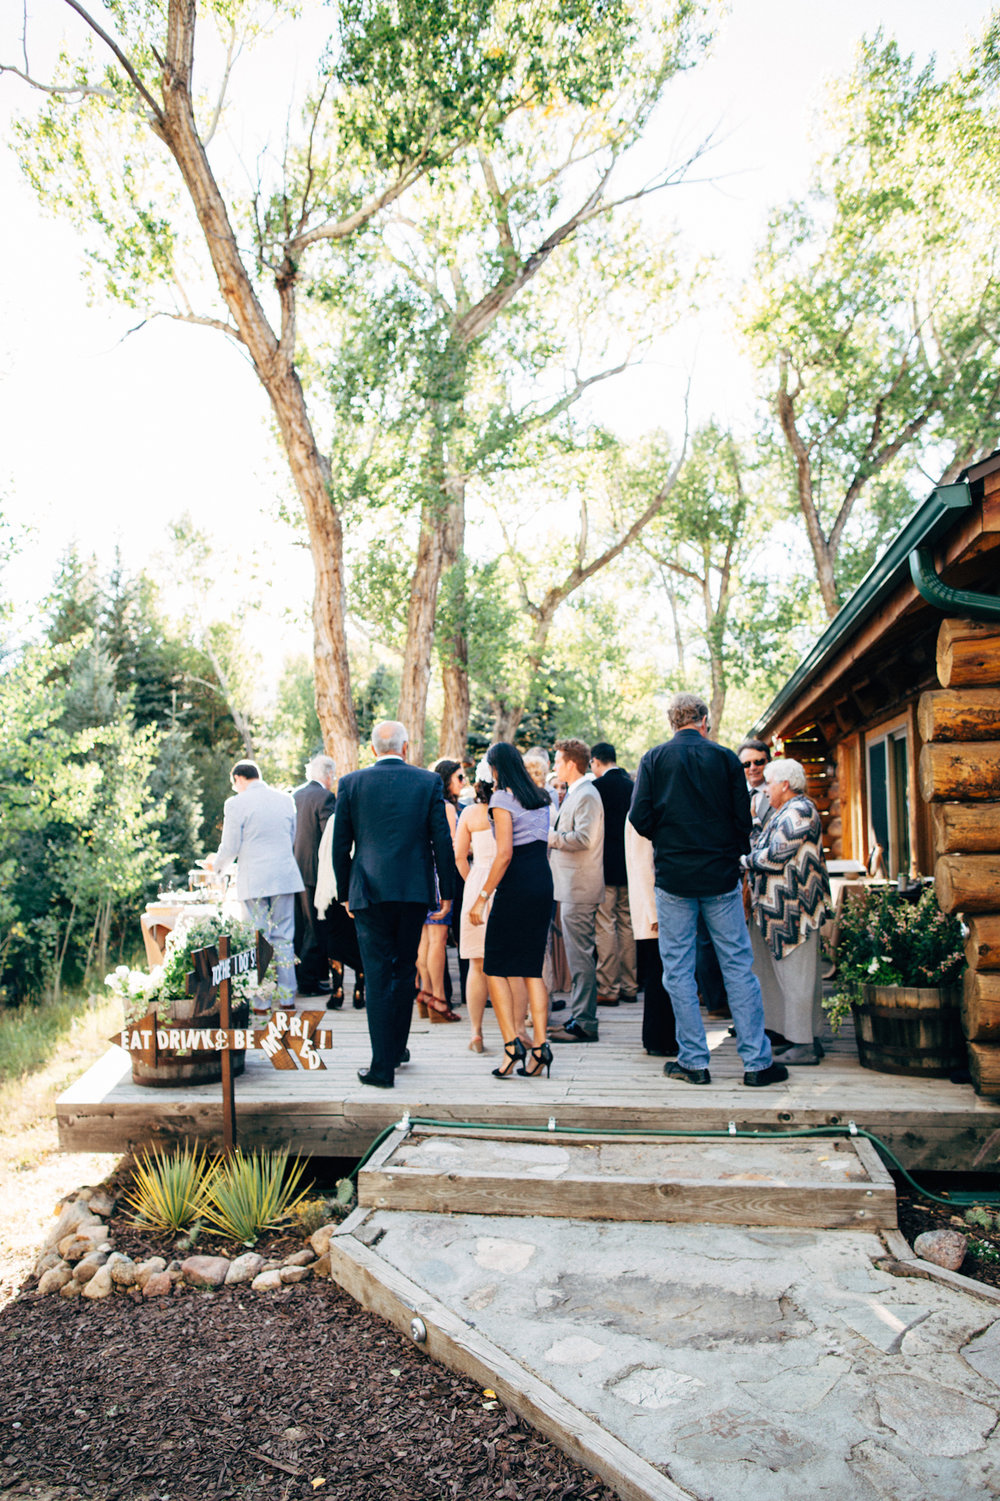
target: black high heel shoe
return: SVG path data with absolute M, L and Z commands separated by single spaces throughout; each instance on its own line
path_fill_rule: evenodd
M 536 1066 L 532 1068 L 527 1067 L 526 1062 L 517 1070 L 519 1074 L 529 1078 L 540 1076 L 544 1067 L 546 1077 L 549 1077 L 553 1056 L 550 1046 L 546 1041 L 538 1048 L 530 1048 L 531 1059 L 535 1060 Z
M 527 1055 L 525 1047 L 520 1038 L 516 1037 L 504 1045 L 504 1050 L 507 1061 L 504 1066 L 492 1070 L 493 1076 L 499 1078 L 509 1078 L 514 1072 L 516 1063 L 525 1059 Z M 523 1068 L 517 1071 L 524 1072 Z

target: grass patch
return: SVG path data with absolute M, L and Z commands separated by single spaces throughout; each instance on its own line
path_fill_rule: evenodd
M 38 1003 L 27 1003 L 0 1011 L 0 1085 L 22 1079 L 44 1067 L 64 1043 L 74 1028 L 86 1030 L 88 1015 L 104 1009 L 104 998 L 81 993 L 69 993 L 56 1000 L 45 1000 Z

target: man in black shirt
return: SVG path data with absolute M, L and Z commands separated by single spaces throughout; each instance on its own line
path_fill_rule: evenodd
M 636 953 L 630 914 L 625 856 L 624 829 L 634 789 L 633 780 L 616 763 L 615 747 L 607 741 L 592 745 L 590 766 L 595 778 L 595 786 L 604 807 L 604 869 L 605 895 L 597 912 L 595 930 L 597 953 L 597 1005 L 618 1006 L 619 1001 L 634 1002 L 637 994 Z
M 699 1009 L 696 976 L 696 942 L 699 912 L 704 918 L 721 967 L 733 1016 L 739 1053 L 744 1065 L 744 1084 L 755 1088 L 788 1079 L 787 1068 L 774 1063 L 765 1030 L 760 986 L 752 968 L 752 953 L 742 903 L 741 859 L 750 849 L 751 812 L 744 773 L 736 754 L 709 739 L 708 706 L 693 693 L 677 693 L 668 711 L 674 737 L 646 753 L 640 762 L 629 819 L 638 832 L 653 842 L 658 936 L 666 989 L 669 993 L 677 1024 L 678 1062 L 666 1065 L 667 1075 L 694 1084 L 710 1084 L 709 1049 Z

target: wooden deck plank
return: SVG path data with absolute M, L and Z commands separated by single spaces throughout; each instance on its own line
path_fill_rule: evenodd
M 725 1132 L 731 1119 L 741 1128 L 768 1129 L 855 1123 L 883 1138 L 908 1168 L 1000 1170 L 1000 1104 L 977 1097 L 970 1086 L 862 1070 L 852 1040 L 832 1040 L 820 1067 L 791 1070 L 788 1082 L 760 1091 L 745 1089 L 735 1042 L 722 1028 L 712 1028 L 712 1085 L 698 1089 L 663 1077 L 663 1060 L 647 1056 L 641 1045 L 641 1006 L 628 1006 L 601 1016 L 601 1040 L 597 1045 L 556 1047 L 552 1078 L 495 1080 L 490 1072 L 502 1055 L 492 1014 L 487 1013 L 486 1056 L 469 1053 L 466 1026 L 443 1028 L 416 1021 L 410 1034 L 411 1064 L 398 1072 L 393 1092 L 362 1087 L 355 1072 L 370 1061 L 364 1012 L 331 1013 L 335 1041 L 321 1072 L 280 1073 L 260 1055 L 250 1055 L 245 1073 L 236 1080 L 238 1138 L 247 1145 L 288 1144 L 293 1151 L 335 1156 L 360 1156 L 380 1131 L 404 1115 L 544 1127 L 553 1115 L 561 1127 Z M 188 1136 L 214 1142 L 222 1134 L 219 1086 L 159 1090 L 132 1084 L 127 1056 L 114 1047 L 61 1095 L 56 1108 L 61 1146 L 69 1151 L 124 1150 L 131 1145 Z

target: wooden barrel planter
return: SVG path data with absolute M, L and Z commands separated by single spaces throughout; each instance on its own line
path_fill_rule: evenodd
M 157 1047 L 157 1063 L 153 1067 L 137 1053 L 132 1054 L 132 1082 L 145 1087 L 161 1088 L 220 1083 L 222 1074 L 221 1052 L 215 1049 L 178 1050 Z M 213 1031 L 222 1027 L 219 1010 L 193 1015 L 194 1001 L 188 998 L 168 998 L 155 1004 L 160 1026 Z M 243 1029 L 248 1025 L 249 1006 L 245 1002 L 231 1007 L 230 1026 Z M 230 1050 L 233 1076 L 241 1074 L 245 1068 L 245 1050 Z
M 960 1015 L 961 987 L 933 988 L 890 986 L 865 986 L 863 1002 L 852 1006 L 859 1056 L 862 1066 L 879 1072 L 933 1078 L 946 1077 L 968 1069 L 967 1051 Z

